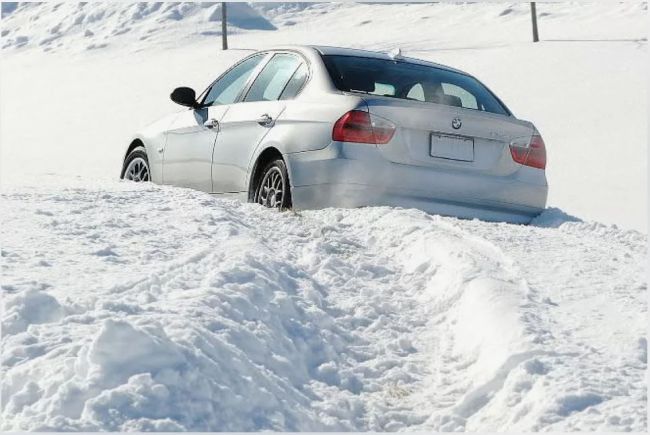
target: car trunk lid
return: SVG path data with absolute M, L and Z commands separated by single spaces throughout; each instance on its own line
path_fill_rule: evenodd
M 388 144 L 378 146 L 385 158 L 396 163 L 406 164 L 453 170 L 460 169 L 498 175 L 507 175 L 517 170 L 521 166 L 512 160 L 508 147 L 511 141 L 524 137 L 530 138 L 536 130 L 530 122 L 518 120 L 514 117 L 433 103 L 385 97 L 368 96 L 364 98 L 370 114 L 390 120 L 397 125 L 397 132 Z

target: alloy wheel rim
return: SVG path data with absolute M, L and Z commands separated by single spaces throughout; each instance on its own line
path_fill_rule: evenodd
M 269 208 L 281 208 L 284 200 L 285 190 L 285 181 L 282 173 L 276 166 L 267 171 L 262 181 L 258 193 L 257 203 Z
M 137 182 L 144 182 L 149 181 L 149 170 L 147 162 L 141 157 L 137 157 L 130 161 L 125 171 L 124 177 L 125 179 Z

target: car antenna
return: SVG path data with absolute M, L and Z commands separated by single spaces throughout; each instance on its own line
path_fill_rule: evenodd
M 401 59 L 403 58 L 401 49 L 398 47 L 392 50 L 388 53 L 391 58 L 395 60 Z

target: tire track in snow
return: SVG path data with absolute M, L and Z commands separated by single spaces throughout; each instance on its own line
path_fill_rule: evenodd
M 397 212 L 386 209 L 377 209 L 371 212 L 372 218 L 356 224 L 357 237 L 362 239 L 361 245 L 376 245 L 371 248 L 380 255 L 381 261 L 396 272 L 394 283 L 400 295 L 414 303 L 415 310 L 401 313 L 403 319 L 418 319 L 405 329 L 413 331 L 408 340 L 420 351 L 409 362 L 420 366 L 419 378 L 399 386 L 402 393 L 389 412 L 398 422 L 391 422 L 389 426 L 370 426 L 371 430 L 399 428 L 406 422 L 417 425 L 432 417 L 416 411 L 424 408 L 410 397 L 421 394 L 418 390 L 438 391 L 442 386 L 443 394 L 437 396 L 435 403 L 444 404 L 438 411 L 438 421 L 429 422 L 437 429 L 458 430 L 464 428 L 463 420 L 479 410 L 500 387 L 509 371 L 518 365 L 543 352 L 528 350 L 549 339 L 549 333 L 539 322 L 539 317 L 530 315 L 538 306 L 510 258 L 496 247 L 485 240 L 470 235 L 440 221 L 418 212 Z M 513 327 L 522 337 L 509 336 L 514 343 L 506 342 L 501 355 L 492 354 L 487 357 L 496 361 L 486 365 L 480 358 L 460 361 L 445 357 L 454 353 L 459 329 L 470 327 L 486 329 L 490 332 L 480 337 L 492 347 L 501 339 L 500 335 Z M 473 297 L 472 293 L 478 294 L 477 304 L 489 303 L 492 298 L 500 299 L 501 286 L 514 298 L 506 302 L 506 314 L 512 315 L 509 323 L 493 328 L 489 325 L 468 325 L 469 318 L 461 318 L 461 323 L 451 327 L 450 323 L 458 323 L 459 319 L 447 319 L 448 314 L 455 311 Z M 452 389 L 444 389 L 450 375 L 443 370 L 455 364 L 462 365 L 465 373 L 474 365 L 478 366 L 477 372 L 495 372 L 494 377 L 482 383 L 482 379 L 471 379 L 464 388 L 459 380 L 451 383 Z M 366 403 L 375 404 L 379 400 L 366 397 Z M 431 368 L 426 363 L 432 359 L 437 362 Z M 392 407 L 383 404 L 384 415 Z M 376 234 L 391 236 L 378 240 Z M 424 400 L 429 403 L 431 398 L 424 394 Z M 435 365 L 444 369 L 436 373 Z M 339 221 L 343 213 L 337 210 Z M 344 220 L 344 226 L 354 226 Z M 358 220 L 358 216 L 353 216 L 351 220 Z M 480 341 L 473 346 L 485 344 Z
M 612 431 L 645 430 L 647 423 L 644 403 L 646 395 L 643 385 L 647 361 L 634 348 L 645 349 L 645 322 L 647 310 L 647 287 L 644 281 L 644 265 L 640 260 L 646 256 L 647 237 L 635 231 L 625 231 L 595 223 L 569 222 L 555 222 L 556 228 L 543 228 L 485 224 L 480 222 L 467 222 L 466 230 L 479 234 L 517 260 L 518 267 L 527 278 L 543 308 L 537 314 L 554 335 L 548 345 L 554 352 L 536 357 L 529 373 L 515 372 L 501 393 L 493 401 L 494 406 L 511 406 L 511 417 L 494 418 L 500 411 L 488 408 L 471 422 L 470 428 L 508 428 L 512 430 L 551 428 L 558 430 L 608 430 Z M 555 212 L 551 209 L 549 219 L 553 220 Z M 540 223 L 549 220 L 542 216 Z

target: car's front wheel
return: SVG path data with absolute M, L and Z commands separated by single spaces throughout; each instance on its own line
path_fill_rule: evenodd
M 269 208 L 276 208 L 281 210 L 291 208 L 291 195 L 288 174 L 286 166 L 282 159 L 276 159 L 268 164 L 262 172 L 255 192 L 254 201 L 257 203 Z
M 140 146 L 132 150 L 128 155 L 124 162 L 121 177 L 123 179 L 139 182 L 144 182 L 151 181 L 149 164 L 145 148 Z

